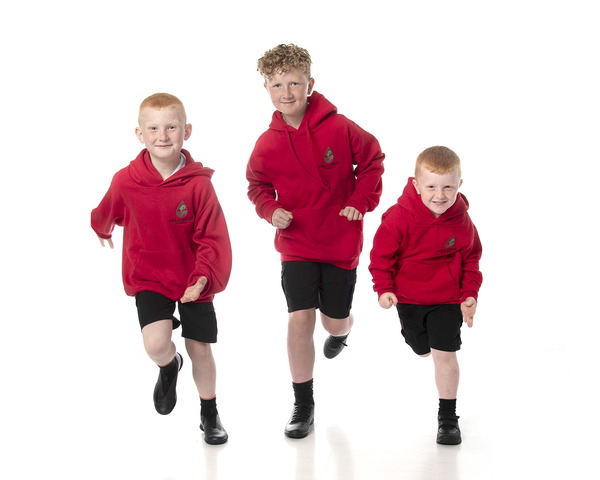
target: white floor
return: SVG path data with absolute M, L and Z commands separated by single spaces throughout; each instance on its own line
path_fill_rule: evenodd
M 214 348 L 219 368 L 218 405 L 231 440 L 224 446 L 205 445 L 198 426 L 199 406 L 191 377 L 191 362 L 184 363 L 178 386 L 179 402 L 173 413 L 165 418 L 154 411 L 151 396 L 157 371 L 144 354 L 134 321 L 109 343 L 109 331 L 100 331 L 89 345 L 73 342 L 71 351 L 61 357 L 25 361 L 30 376 L 19 378 L 17 397 L 3 396 L 1 471 L 12 472 L 5 479 L 32 479 L 36 478 L 180 480 L 195 479 L 337 479 L 341 480 L 406 479 L 477 480 L 559 478 L 585 467 L 595 454 L 597 439 L 589 429 L 595 428 L 593 417 L 585 408 L 582 395 L 571 395 L 580 380 L 563 350 L 520 353 L 518 346 L 501 356 L 498 347 L 488 349 L 488 336 L 499 332 L 484 325 L 485 309 L 481 309 L 478 328 L 463 332 L 463 349 L 459 355 L 462 376 L 458 407 L 464 443 L 454 447 L 435 444 L 437 401 L 431 360 L 416 357 L 401 339 L 397 322 L 383 311 L 367 320 L 366 310 L 350 336 L 350 346 L 335 360 L 325 360 L 320 351 L 326 333 L 319 326 L 315 335 L 318 353 L 315 375 L 316 421 L 307 439 L 289 440 L 282 433 L 293 403 L 285 349 L 285 322 L 266 320 L 271 340 L 258 344 L 251 333 L 256 326 L 221 322 L 220 343 Z M 588 425 L 577 423 L 578 414 L 591 419 Z M 108 352 L 108 364 L 93 361 Z M 57 377 L 67 364 L 68 378 Z M 174 340 L 181 349 L 184 345 L 177 333 Z M 18 404 L 8 408 L 11 398 L 18 398 Z M 124 352 L 113 358 L 111 352 Z

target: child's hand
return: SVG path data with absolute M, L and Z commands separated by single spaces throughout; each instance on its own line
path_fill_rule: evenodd
M 293 215 L 291 212 L 287 211 L 282 208 L 277 208 L 274 212 L 272 216 L 272 224 L 276 227 L 280 229 L 284 229 L 288 227 L 293 219 Z
M 461 310 L 463 315 L 464 323 L 465 321 L 470 329 L 473 325 L 473 317 L 474 317 L 477 305 L 477 301 L 472 297 L 468 297 L 461 305 Z
M 363 216 L 359 211 L 352 207 L 346 206 L 348 207 L 346 207 L 340 211 L 339 215 L 347 217 L 348 221 L 362 220 Z
M 195 285 L 190 286 L 185 290 L 184 294 L 180 300 L 181 303 L 185 303 L 192 302 L 198 299 L 207 282 L 207 278 L 203 276 L 198 279 Z
M 114 249 L 114 245 L 113 244 L 112 239 L 108 238 L 110 239 L 106 239 L 110 248 L 113 249 Z M 103 248 L 105 246 L 104 241 L 105 239 L 98 237 Z
M 391 308 L 392 306 L 396 306 L 398 302 L 397 298 L 394 294 L 390 292 L 386 292 L 379 297 L 379 303 L 382 308 L 387 309 Z

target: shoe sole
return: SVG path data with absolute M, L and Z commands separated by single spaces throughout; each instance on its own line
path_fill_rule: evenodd
M 457 439 L 455 435 L 442 435 L 437 437 L 436 443 L 444 445 L 458 445 L 462 443 L 462 439 L 463 438 L 459 437 Z

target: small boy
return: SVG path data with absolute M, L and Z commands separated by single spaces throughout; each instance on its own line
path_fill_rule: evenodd
M 377 206 L 382 190 L 383 154 L 377 140 L 370 134 L 337 112 L 336 107 L 313 89 L 315 81 L 311 76 L 311 57 L 305 49 L 291 44 L 274 47 L 258 60 L 258 70 L 264 79 L 264 85 L 275 108 L 270 127 L 258 140 L 247 166 L 248 194 L 259 216 L 276 227 L 275 248 L 282 256 L 282 287 L 288 304 L 288 354 L 295 399 L 294 408 L 284 432 L 289 438 L 305 438 L 314 419 L 313 374 L 315 355 L 313 337 L 317 307 L 324 327 L 329 334 L 324 346 L 324 356 L 332 359 L 342 351 L 354 321 L 350 311 L 356 280 L 356 270 L 363 244 L 362 217 Z
M 459 157 L 450 149 L 439 146 L 426 149 L 417 158 L 414 178 L 410 178 L 398 203 L 386 211 L 374 238 L 369 269 L 372 275 L 380 306 L 386 309 L 396 305 L 405 340 L 419 356 L 426 357 L 432 355 L 435 368 L 435 379 L 440 399 L 439 403 L 437 443 L 455 445 L 462 442 L 456 414 L 456 402 L 459 379 L 459 368 L 456 354 L 461 344 L 460 330 L 463 320 L 472 328 L 482 276 L 478 268 L 482 250 L 477 231 L 467 212 L 469 204 L 464 196 L 457 191 L 462 183 Z
M 216 368 L 211 346 L 217 339 L 217 322 L 213 305 L 214 294 L 224 290 L 230 277 L 232 257 L 229 235 L 224 216 L 210 179 L 214 171 L 193 160 L 189 152 L 182 149 L 183 142 L 191 136 L 192 127 L 187 121 L 184 106 L 177 97 L 162 92 L 146 98 L 140 106 L 136 136 L 145 147 L 130 165 L 116 173 L 108 191 L 98 207 L 91 212 L 91 224 L 103 247 L 105 239 L 113 249 L 111 237 L 115 225 L 124 226 L 122 271 L 125 293 L 135 297 L 146 354 L 160 367 L 153 398 L 156 410 L 163 415 L 169 414 L 176 405 L 176 381 L 184 360 L 171 339 L 171 332 L 181 324 L 186 347 L 192 363 L 192 374 L 200 396 L 201 408 L 201 428 L 208 444 L 221 444 L 227 441 L 228 435 L 222 425 L 216 406 Z M 173 316 L 177 301 L 181 322 Z

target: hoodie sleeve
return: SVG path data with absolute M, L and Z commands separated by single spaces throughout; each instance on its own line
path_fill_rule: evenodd
M 246 177 L 249 183 L 248 190 L 248 197 L 255 206 L 257 215 L 272 224 L 272 215 L 281 205 L 276 201 L 277 194 L 273 185 L 264 171 L 263 164 L 260 155 L 257 151 L 259 147 L 258 143 L 254 151 L 251 156 L 247 166 Z
M 115 225 L 122 225 L 124 212 L 123 203 L 119 194 L 119 179 L 121 172 L 118 172 L 113 178 L 109 189 L 100 203 L 97 208 L 93 209 L 91 213 L 91 227 L 100 238 L 105 239 L 111 239 Z
M 383 161 L 385 157 L 381 150 L 380 144 L 374 136 L 367 132 L 357 125 L 353 123 L 351 130 L 351 138 L 353 162 L 356 166 L 354 173 L 356 178 L 356 184 L 355 191 L 345 204 L 348 206 L 354 207 L 363 214 L 374 210 L 379 203 L 382 192 L 382 175 L 384 171 Z
M 224 290 L 229 280 L 232 264 L 232 251 L 225 217 L 210 180 L 203 191 L 207 194 L 205 206 L 200 214 L 196 216 L 195 232 L 192 239 L 198 246 L 194 270 L 187 281 L 190 286 L 196 283 L 201 276 L 207 277 L 207 283 L 198 300 L 211 296 Z
M 378 298 L 384 293 L 389 292 L 394 293 L 394 278 L 396 274 L 396 266 L 398 258 L 398 254 L 403 237 L 400 229 L 394 227 L 394 223 L 390 217 L 384 214 L 384 218 L 373 239 L 373 246 L 370 255 L 371 262 L 369 266 L 369 270 L 372 276 L 373 286 L 374 291 L 378 293 Z
M 479 269 L 479 263 L 482 253 L 482 247 L 477 230 L 473 224 L 473 239 L 468 251 L 463 254 L 462 267 L 462 272 L 460 284 L 460 301 L 461 303 L 469 297 L 478 298 L 478 294 L 482 281 L 482 274 Z

